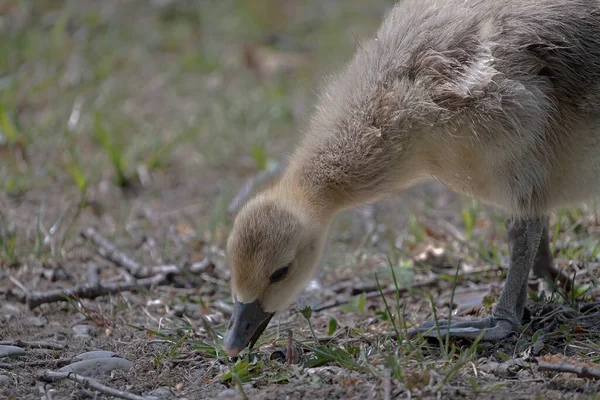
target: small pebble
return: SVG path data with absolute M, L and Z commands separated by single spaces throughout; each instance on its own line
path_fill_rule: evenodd
M 1 312 L 7 314 L 14 315 L 18 315 L 21 313 L 21 309 L 17 306 L 9 303 L 10 304 L 4 304 L 2 307 Z
M 10 314 L 0 314 L 0 323 L 6 324 L 7 323 L 12 323 L 11 321 L 15 319 L 16 318 L 14 315 Z
M 147 307 L 149 311 L 156 312 L 164 313 L 165 311 L 165 306 L 162 300 L 156 299 L 158 300 L 152 300 L 147 302 Z
M 153 396 L 161 400 L 167 400 L 177 398 L 171 392 L 171 390 L 167 387 L 160 387 L 148 393 L 151 396 Z
M 254 385 L 251 383 L 247 383 L 242 386 L 244 391 L 246 392 L 250 392 L 254 390 Z
M 178 304 L 174 306 L 172 312 L 174 316 L 180 318 L 184 316 L 185 312 L 185 308 L 182 304 Z
M 45 326 L 45 322 L 42 318 L 36 317 L 26 317 L 21 320 L 21 324 L 25 326 L 34 327 L 43 327 Z
M 10 357 L 23 356 L 27 353 L 22 348 L 15 346 L 0 345 L 0 358 L 6 357 Z
M 76 361 L 88 360 L 92 359 L 105 358 L 117 357 L 119 356 L 115 353 L 110 351 L 99 350 L 95 351 L 91 351 L 83 353 L 80 354 L 73 357 L 73 360 Z
M 74 325 L 72 328 L 73 332 L 75 333 L 74 337 L 79 338 L 89 338 L 92 331 L 91 327 L 87 325 Z
M 236 398 L 238 395 L 238 393 L 236 389 L 228 389 L 218 394 L 220 395 L 216 396 L 219 398 Z
M 58 370 L 60 372 L 71 372 L 88 377 L 94 378 L 98 378 L 104 375 L 108 375 L 113 371 L 118 370 L 129 371 L 134 365 L 129 361 L 125 359 L 116 357 L 110 358 L 98 358 L 79 361 L 63 367 Z

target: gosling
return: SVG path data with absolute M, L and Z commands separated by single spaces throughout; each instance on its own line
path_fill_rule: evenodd
M 275 312 L 286 309 L 316 272 L 332 220 L 340 211 L 379 199 L 394 192 L 433 178 L 462 195 L 470 196 L 505 210 L 510 259 L 504 288 L 490 318 L 455 322 L 439 321 L 440 333 L 456 338 L 477 338 L 497 342 L 519 329 L 527 297 L 527 280 L 531 269 L 551 275 L 547 233 L 547 215 L 555 208 L 594 199 L 599 193 L 600 156 L 600 0 L 403 0 L 388 13 L 375 37 L 360 45 L 350 63 L 325 86 L 310 125 L 278 182 L 250 200 L 238 213 L 226 248 L 232 272 L 233 314 L 225 338 L 225 349 L 231 357 L 257 341 Z M 416 332 L 438 335 L 431 321 L 416 328 Z

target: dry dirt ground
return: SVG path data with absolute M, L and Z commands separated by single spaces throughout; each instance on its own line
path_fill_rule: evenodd
M 231 306 L 228 266 L 223 250 L 232 216 L 229 206 L 244 183 L 285 156 L 304 127 L 319 82 L 352 54 L 362 38 L 373 32 L 391 1 L 243 0 L 180 1 L 6 0 L 0 2 L 0 345 L 16 344 L 25 354 L 0 359 L 0 399 L 110 398 L 108 394 L 69 379 L 46 383 L 41 375 L 74 362 L 73 357 L 91 350 L 108 350 L 133 363 L 131 369 L 113 370 L 97 379 L 105 386 L 139 396 L 166 398 L 244 398 L 271 399 L 322 398 L 549 399 L 600 398 L 598 380 L 600 357 L 600 224 L 595 204 L 557 211 L 550 221 L 555 263 L 576 279 L 576 289 L 569 292 L 532 281 L 529 309 L 522 333 L 497 345 L 404 339 L 405 328 L 437 315 L 441 318 L 489 314 L 506 271 L 507 257 L 502 216 L 485 206 L 453 194 L 435 184 L 417 187 L 373 206 L 346 213 L 337 220 L 319 278 L 321 285 L 306 293 L 290 311 L 274 319 L 254 350 L 234 360 L 224 356 L 221 345 Z M 296 352 L 285 362 L 290 330 Z M 541 363 L 572 372 L 541 371 Z

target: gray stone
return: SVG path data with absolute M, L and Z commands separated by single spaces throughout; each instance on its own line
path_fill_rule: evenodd
M 160 400 L 166 400 L 175 399 L 176 397 L 171 392 L 171 391 L 169 387 L 160 387 L 150 392 L 149 395 L 157 398 Z
M 238 393 L 236 389 L 227 389 L 223 391 L 216 397 L 221 398 L 234 398 L 238 397 Z
M 0 358 L 7 357 L 25 356 L 25 352 L 26 351 L 21 348 L 16 346 L 12 346 L 0 345 Z
M 118 370 L 129 371 L 134 365 L 129 361 L 125 359 L 116 357 L 111 358 L 98 358 L 85 360 L 76 362 L 63 367 L 58 370 L 60 372 L 71 372 L 88 377 L 94 378 L 98 378 L 105 375 L 109 375 L 113 371 Z
M 5 385 L 9 383 L 11 379 L 10 378 L 9 376 L 5 375 L 0 375 L 0 384 L 4 386 Z
M 21 320 L 21 322 L 24 326 L 35 327 L 43 327 L 45 326 L 45 322 L 42 318 L 36 317 L 26 317 Z
M 72 328 L 73 332 L 75 333 L 74 337 L 77 338 L 89 338 L 91 333 L 92 329 L 90 326 L 86 325 L 74 325 Z
M 2 313 L 8 314 L 11 315 L 18 315 L 21 313 L 21 309 L 17 306 L 9 303 L 10 304 L 4 304 L 2 307 Z
M 80 354 L 73 357 L 73 361 L 92 360 L 90 359 L 106 358 L 117 357 L 119 356 L 115 353 L 110 351 L 98 350 L 96 351 L 91 351 L 83 353 Z

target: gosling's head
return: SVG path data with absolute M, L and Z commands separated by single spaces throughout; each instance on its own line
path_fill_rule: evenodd
M 236 219 L 227 244 L 227 253 L 232 273 L 232 288 L 234 299 L 234 309 L 225 339 L 225 347 L 228 354 L 233 357 L 248 346 L 253 346 L 267 326 L 274 313 L 286 309 L 314 275 L 322 251 L 327 228 L 296 203 L 267 196 L 259 196 L 251 201 L 241 210 Z

